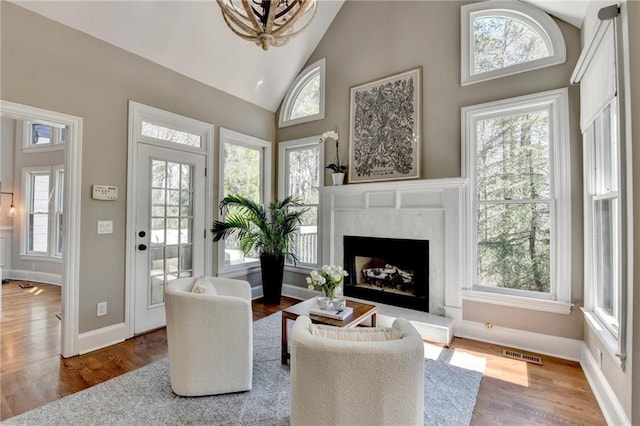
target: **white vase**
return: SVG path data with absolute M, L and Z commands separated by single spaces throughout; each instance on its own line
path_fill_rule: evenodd
M 345 173 L 341 172 L 337 172 L 339 173 L 333 173 L 332 176 L 333 184 L 334 186 L 343 185 Z

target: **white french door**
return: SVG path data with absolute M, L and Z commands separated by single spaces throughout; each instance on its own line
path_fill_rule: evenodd
M 164 287 L 169 281 L 179 278 L 203 275 L 204 271 L 205 188 L 205 155 L 196 153 L 139 143 L 138 148 L 136 231 L 135 244 L 135 305 L 134 330 L 136 334 L 160 327 L 165 326 L 164 295 Z
M 211 222 L 212 181 L 211 173 L 207 178 L 206 167 L 212 167 L 213 125 L 137 102 L 129 101 L 128 171 L 127 196 L 126 314 L 125 321 L 130 336 L 165 326 L 164 289 L 167 283 L 175 279 L 211 274 L 211 239 L 204 224 Z

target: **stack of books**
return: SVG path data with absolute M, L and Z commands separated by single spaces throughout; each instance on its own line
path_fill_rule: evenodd
M 343 320 L 350 316 L 353 312 L 353 308 L 348 306 L 339 311 L 330 306 L 328 309 L 323 310 L 318 307 L 310 308 L 310 314 L 315 315 L 322 316 L 330 318 L 339 320 Z

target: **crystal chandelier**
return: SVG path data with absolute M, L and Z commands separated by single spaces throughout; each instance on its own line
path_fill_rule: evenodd
M 271 46 L 283 46 L 293 37 L 305 30 L 314 18 L 317 8 L 317 0 L 217 0 L 222 12 L 223 18 L 231 30 L 241 38 L 252 41 L 266 50 Z M 301 25 L 295 30 L 294 25 L 300 21 Z M 305 19 L 300 18 L 306 15 Z

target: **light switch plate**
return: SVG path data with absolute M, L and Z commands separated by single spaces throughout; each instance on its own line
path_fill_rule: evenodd
M 98 221 L 97 224 L 97 234 L 112 234 L 113 232 L 113 221 L 109 220 L 106 220 L 102 221 Z

